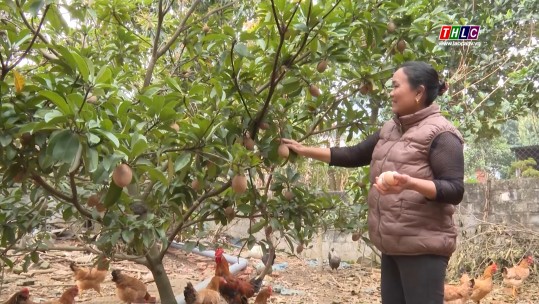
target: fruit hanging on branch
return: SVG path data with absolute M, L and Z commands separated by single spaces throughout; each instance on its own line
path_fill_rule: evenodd
M 112 178 L 115 184 L 120 187 L 125 187 L 131 183 L 133 175 L 131 168 L 126 164 L 121 164 L 115 168 L 113 172 Z
M 290 153 L 289 148 L 284 144 L 280 144 L 278 148 L 278 155 L 282 158 L 288 158 Z
M 310 85 L 309 86 L 309 92 L 311 95 L 311 96 L 315 97 L 319 97 L 321 94 L 320 90 L 316 85 L 312 84 Z
M 247 180 L 245 175 L 237 174 L 239 175 L 234 176 L 232 180 L 231 186 L 234 192 L 238 194 L 240 194 L 244 193 L 247 189 L 248 183 L 247 185 Z
M 317 66 L 317 70 L 319 73 L 323 73 L 327 68 L 328 67 L 328 63 L 327 60 L 324 59 L 320 61 Z

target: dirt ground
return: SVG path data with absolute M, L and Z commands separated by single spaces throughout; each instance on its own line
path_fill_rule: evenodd
M 327 304 L 380 303 L 380 272 L 378 268 L 365 267 L 355 264 L 348 265 L 336 271 L 331 271 L 326 263 L 322 269 L 310 261 L 302 260 L 294 256 L 278 253 L 275 263 L 285 269 L 274 270 L 271 276 L 266 276 L 265 285 L 271 285 L 275 291 L 269 303 L 281 303 L 294 304 L 298 303 Z M 79 252 L 41 253 L 41 266 L 31 266 L 28 273 L 16 274 L 8 270 L 4 274 L 0 294 L 0 304 L 13 293 L 19 290 L 23 284 L 27 284 L 31 294 L 31 298 L 36 304 L 59 298 L 64 289 L 74 284 L 69 264 L 72 260 L 82 265 L 90 265 L 95 256 Z M 211 276 L 214 270 L 211 259 L 187 253 L 171 248 L 165 259 L 165 266 L 176 294 L 181 294 L 185 285 L 189 281 L 196 283 Z M 517 301 L 506 295 L 499 280 L 496 280 L 493 292 L 485 298 L 482 304 L 517 303 L 524 304 L 539 303 L 539 284 L 528 282 L 524 285 Z M 109 276 L 101 287 L 102 296 L 93 290 L 84 291 L 77 299 L 76 303 L 120 303 L 115 294 L 115 287 Z M 125 273 L 136 277 L 147 283 L 150 294 L 159 297 L 151 274 L 145 267 L 124 261 L 115 262 L 111 265 L 111 269 L 120 269 Z M 252 263 L 243 273 L 244 276 L 254 276 L 256 271 L 252 265 L 258 261 Z M 64 245 L 73 246 L 73 242 L 65 241 Z M 530 280 L 536 282 L 537 277 Z

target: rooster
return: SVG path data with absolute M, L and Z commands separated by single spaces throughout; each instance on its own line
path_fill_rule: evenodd
M 210 282 L 207 287 L 198 292 L 193 287 L 192 283 L 188 282 L 184 290 L 184 296 L 186 304 L 227 304 L 227 301 L 220 295 L 219 290 L 220 286 L 226 282 L 224 278 L 216 276 L 214 276 Z
M 444 284 L 444 304 L 466 304 L 471 295 L 475 284 L 475 280 L 470 278 L 468 274 L 465 271 L 460 278 L 460 285 L 454 285 Z
M 336 253 L 334 248 L 333 247 L 329 253 L 328 251 L 328 256 L 329 264 L 332 270 L 334 270 L 338 269 L 340 265 L 341 259 Z
M 29 289 L 25 287 L 11 296 L 4 304 L 33 304 L 33 302 L 28 298 L 30 298 L 30 294 Z
M 493 283 L 492 278 L 493 274 L 497 271 L 497 267 L 496 263 L 492 263 L 491 265 L 487 266 L 481 278 L 476 278 L 474 281 L 473 291 L 471 297 L 470 297 L 475 303 L 479 304 L 482 299 L 492 291 L 493 287 Z
M 530 274 L 529 266 L 533 264 L 533 258 L 530 254 L 529 256 L 523 258 L 519 264 L 510 268 L 504 267 L 502 269 L 503 283 L 512 287 L 512 296 L 516 298 L 517 290 L 528 277 Z
M 253 297 L 255 293 L 259 291 L 263 280 L 263 276 L 254 278 L 249 282 L 242 279 L 236 277 L 231 274 L 229 268 L 229 264 L 223 256 L 224 251 L 222 248 L 218 248 L 215 253 L 215 261 L 216 263 L 215 276 L 219 276 L 224 278 L 227 282 L 220 287 L 221 294 L 225 296 L 233 296 L 237 297 L 239 293 L 241 297 L 249 298 Z

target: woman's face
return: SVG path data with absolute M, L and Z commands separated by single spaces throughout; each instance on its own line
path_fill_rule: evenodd
M 400 116 L 411 114 L 423 108 L 423 101 L 422 86 L 414 90 L 410 85 L 407 77 L 402 68 L 399 68 L 394 74 L 392 80 L 393 88 L 390 94 L 392 102 L 392 112 Z M 416 101 L 419 100 L 419 103 Z

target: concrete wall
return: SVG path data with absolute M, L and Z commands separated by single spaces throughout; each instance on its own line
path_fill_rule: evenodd
M 539 179 L 533 178 L 522 179 L 502 180 L 498 180 L 488 181 L 483 184 L 470 184 L 466 185 L 466 191 L 463 200 L 459 206 L 455 215 L 457 220 L 461 221 L 464 226 L 473 226 L 482 220 L 490 222 L 508 225 L 519 225 L 533 229 L 539 229 Z

